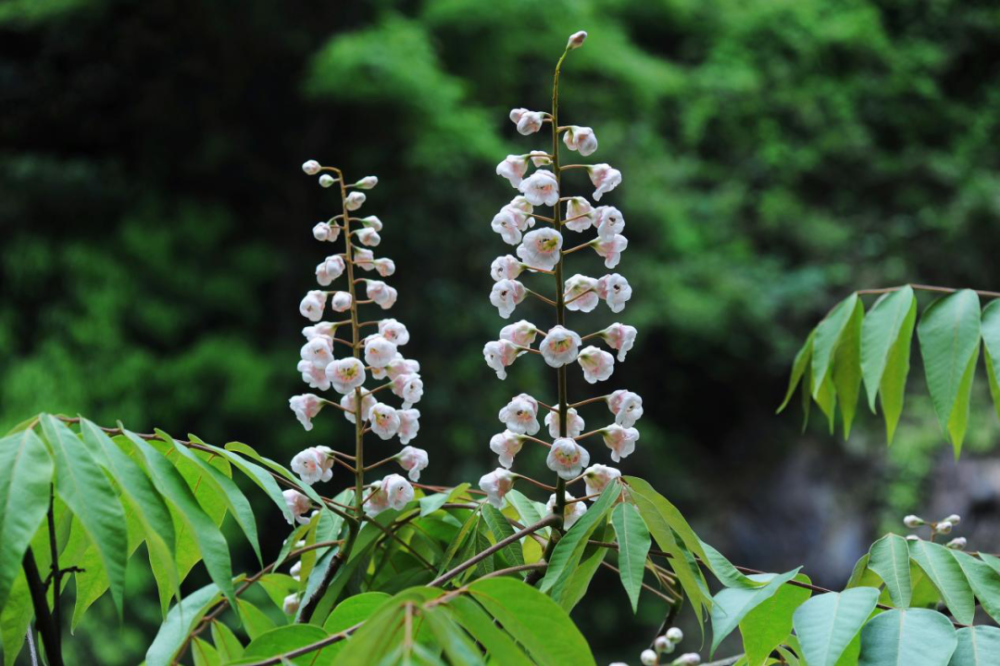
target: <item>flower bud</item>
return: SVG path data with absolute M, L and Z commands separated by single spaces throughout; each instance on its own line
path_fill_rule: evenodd
M 297 613 L 300 603 L 300 598 L 296 592 L 285 597 L 283 601 L 283 609 L 286 614 L 291 615 Z
M 951 549 L 958 550 L 964 550 L 967 545 L 967 539 L 964 537 L 958 537 L 953 539 L 946 544 L 946 547 Z
M 328 174 L 323 174 L 319 179 L 319 184 L 324 188 L 328 188 L 332 186 L 336 182 L 334 178 Z
M 957 514 L 951 514 L 943 520 L 949 522 L 954 526 L 957 526 L 961 521 L 961 517 Z
M 672 649 L 672 643 L 668 640 L 666 636 L 658 636 L 654 641 L 654 648 L 656 652 L 661 653 L 665 653 Z
M 684 635 L 681 629 L 676 627 L 671 627 L 666 633 L 665 635 L 668 640 L 673 643 L 677 643 L 683 641 Z
M 912 541 L 920 541 L 920 537 L 916 535 L 908 535 L 905 540 Z
M 935 526 L 936 531 L 942 534 L 949 534 L 952 530 L 953 524 L 946 520 L 938 523 Z
M 656 666 L 658 663 L 658 658 L 657 653 L 650 649 L 646 649 L 641 653 L 640 658 L 641 663 L 645 666 Z
M 315 160 L 309 160 L 302 164 L 302 170 L 308 175 L 316 175 L 321 170 L 321 165 Z
M 379 182 L 377 176 L 368 176 L 358 181 L 355 185 L 356 188 L 367 190 L 373 189 Z
M 569 38 L 566 49 L 571 50 L 576 49 L 582 46 L 589 34 L 585 31 L 579 31 L 572 34 Z
M 361 192 L 351 192 L 347 197 L 345 201 L 345 206 L 348 211 L 356 211 L 363 205 L 366 199 L 366 195 Z
M 686 653 L 679 657 L 673 662 L 675 666 L 697 666 L 702 663 L 700 656 L 696 653 Z
M 909 528 L 913 529 L 921 526 L 926 523 L 922 519 L 915 515 L 907 515 L 903 520 L 904 525 Z

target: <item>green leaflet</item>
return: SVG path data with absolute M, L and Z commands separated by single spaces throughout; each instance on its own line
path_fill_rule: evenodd
M 942 429 L 948 435 L 957 456 L 960 452 L 968 416 L 968 397 L 975 371 L 974 357 L 978 352 L 980 336 L 980 304 L 978 295 L 970 290 L 962 290 L 933 302 L 924 312 L 917 329 L 929 391 Z
M 125 515 L 117 494 L 90 451 L 68 427 L 50 415 L 42 415 L 41 420 L 44 435 L 52 450 L 56 469 L 55 491 L 73 513 L 100 554 L 101 563 L 107 573 L 111 595 L 121 620 L 123 616 L 123 603 L 128 542 L 125 525 Z
M 520 581 L 502 577 L 472 582 L 468 591 L 500 624 L 514 639 L 525 647 L 535 662 L 542 666 L 594 666 L 595 662 L 586 641 L 567 613 L 546 595 Z
M 650 533 L 637 509 L 631 504 L 621 503 L 614 508 L 611 518 L 619 548 L 619 556 L 618 561 L 620 578 L 631 602 L 633 613 L 636 613 L 645 569 L 646 558 L 651 545 Z
M 251 659 L 258 661 L 285 653 L 314 643 L 327 637 L 327 633 L 318 626 L 306 624 L 293 624 L 275 628 L 260 634 L 247 645 L 240 660 L 247 661 Z M 300 666 L 325 666 L 332 663 L 332 656 L 325 648 L 293 659 L 288 662 Z
M 620 497 L 621 487 L 619 481 L 611 481 L 597 500 L 562 537 L 554 548 L 544 577 L 539 588 L 543 592 L 547 592 L 564 579 L 570 575 L 582 556 L 587 541 L 596 528 L 605 520 L 613 505 Z
M 743 618 L 739 624 L 748 666 L 764 666 L 773 650 L 787 641 L 793 625 L 793 614 L 811 595 L 811 590 L 791 585 L 782 585 L 775 594 L 758 605 Z M 794 579 L 804 583 L 811 583 L 810 579 L 803 574 L 798 574 Z
M 258 465 L 247 460 L 223 448 L 204 443 L 196 436 L 189 434 L 191 440 L 202 444 L 211 449 L 218 454 L 225 458 L 247 476 L 270 497 L 279 508 L 288 521 L 292 522 L 292 515 L 284 499 L 282 491 L 270 473 L 266 471 Z
M 793 616 L 794 628 L 801 646 L 801 655 L 810 666 L 836 666 L 842 655 L 858 634 L 876 606 L 879 595 L 878 589 L 870 587 L 858 587 L 839 593 L 827 593 L 811 598 L 796 610 Z
M 899 610 L 895 609 L 880 614 L 869 621 L 862 630 L 859 666 L 946 666 L 957 646 L 956 633 L 950 621 L 943 615 L 935 611 L 920 609 Z
M 479 666 L 485 663 L 477 646 L 452 618 L 450 611 L 446 606 L 440 606 L 429 609 L 424 609 L 421 613 L 421 618 L 443 650 L 450 666 Z
M 843 335 L 855 314 L 859 299 L 856 293 L 853 293 L 834 307 L 816 328 L 812 351 L 810 392 L 817 400 L 823 384 L 831 377 L 835 353 Z
M 702 561 L 707 563 L 708 559 L 702 547 L 702 543 L 679 510 L 662 495 L 655 491 L 647 481 L 638 477 L 624 476 L 623 479 L 628 486 L 631 496 L 640 495 L 651 504 L 681 539 L 688 550 Z
M 861 369 L 871 412 L 875 412 L 876 399 L 885 374 L 893 347 L 896 346 L 909 327 L 909 334 L 905 335 L 908 344 L 916 314 L 916 299 L 912 288 L 907 285 L 900 289 L 883 295 L 875 303 L 864 319 L 861 338 Z
M 989 626 L 976 626 L 974 627 L 964 627 L 956 632 L 958 643 L 948 666 L 1000 666 L 1000 629 Z
M 453 616 L 486 650 L 493 664 L 501 664 L 505 666 L 531 666 L 532 662 L 518 645 L 506 632 L 499 628 L 478 603 L 465 596 L 458 596 L 447 603 Z
M 909 542 L 910 555 L 935 585 L 952 615 L 961 624 L 972 624 L 975 613 L 975 602 L 972 590 L 967 579 L 952 550 L 938 544 L 923 540 Z
M 906 539 L 898 535 L 888 534 L 871 545 L 868 557 L 868 569 L 876 573 L 883 581 L 891 596 L 894 605 L 898 608 L 906 608 L 910 606 L 911 598 L 911 581 L 909 565 L 910 555 Z
M 52 458 L 46 446 L 33 430 L 29 429 L 0 439 L 0 609 L 5 608 L 12 588 L 21 571 L 23 557 L 31 540 L 46 516 L 54 467 Z
M 605 547 L 592 544 L 588 544 L 584 550 L 579 563 L 570 575 L 552 589 L 550 595 L 565 611 L 570 612 L 583 599 L 593 577 L 608 553 L 609 549 Z M 603 534 L 599 534 L 595 531 L 594 536 L 603 541 L 610 541 L 613 537 L 613 527 L 605 523 Z
M 707 556 L 706 561 L 710 569 L 725 587 L 740 587 L 751 588 L 762 587 L 764 583 L 754 581 L 734 567 L 728 559 L 708 543 L 701 541 L 701 545 Z
M 854 308 L 842 332 L 834 354 L 832 377 L 842 416 L 845 440 L 849 437 L 852 425 L 856 414 L 862 379 L 861 368 L 861 354 L 860 349 L 863 321 L 865 316 L 864 305 L 860 299 L 856 299 Z
M 803 345 L 797 353 L 795 357 L 787 391 L 782 403 L 777 410 L 778 413 L 782 412 L 787 406 L 794 394 L 796 388 L 805 375 L 807 370 L 811 364 L 815 331 L 810 333 Z M 807 399 L 806 404 L 808 404 L 808 397 L 810 393 L 808 379 L 806 381 L 802 392 Z
M 915 328 L 917 313 L 916 299 L 914 297 L 901 325 L 898 336 L 889 348 L 883 372 L 879 384 L 879 397 L 886 426 L 887 442 L 891 445 L 904 406 L 906 383 L 909 374 L 913 332 Z
M 749 613 L 777 593 L 782 586 L 797 575 L 800 568 L 795 569 L 781 575 L 769 574 L 759 574 L 751 576 L 753 580 L 767 583 L 762 587 L 754 589 L 740 588 L 725 588 L 715 595 L 711 609 L 711 617 L 713 633 L 710 654 L 714 654 L 719 645 L 740 623 Z
M 514 530 L 502 513 L 490 504 L 486 503 L 482 505 L 482 515 L 494 537 L 494 541 L 499 541 L 514 534 Z M 524 559 L 521 544 L 515 541 L 498 552 L 506 559 L 511 566 L 524 565 Z
M 219 588 L 214 584 L 210 584 L 183 598 L 181 602 L 172 607 L 149 648 L 146 654 L 146 666 L 168 666 L 189 632 L 204 615 L 210 606 L 219 600 Z
M 986 366 L 990 390 L 996 412 L 1000 417 L 1000 384 L 997 383 L 1000 376 L 1000 300 L 991 300 L 982 311 L 981 332 L 984 345 Z
M 975 595 L 979 600 L 982 607 L 995 621 L 1000 621 L 1000 573 L 996 572 L 987 564 L 971 555 L 958 551 L 949 551 L 958 563 L 967 579 Z
M 223 623 L 215 619 L 211 624 L 211 629 L 212 641 L 223 662 L 233 661 L 240 658 L 243 653 L 243 646 L 233 632 Z
M 34 616 L 34 611 L 25 575 L 21 573 L 14 581 L 5 602 L 0 609 L 0 647 L 6 664 L 11 665 L 15 664 L 19 653 L 23 648 L 27 632 L 31 621 Z
M 271 630 L 276 626 L 273 620 L 256 606 L 243 598 L 238 598 L 237 603 L 237 607 L 243 627 L 252 641 L 267 632 Z

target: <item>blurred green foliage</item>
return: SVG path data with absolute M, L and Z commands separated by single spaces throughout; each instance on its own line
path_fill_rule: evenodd
M 302 321 L 296 308 L 323 253 L 308 232 L 336 203 L 298 168 L 307 157 L 339 165 L 352 177 L 376 173 L 382 180 L 364 208 L 387 223 L 378 254 L 396 259 L 400 300 L 393 312 L 413 333 L 407 355 L 421 360 L 427 387 L 419 445 L 431 451 L 433 482 L 476 478 L 494 464 L 484 444 L 498 426 L 492 417 L 510 394 L 526 389 L 544 400 L 555 395 L 549 374 L 523 361 L 501 385 L 485 365 L 479 351 L 502 324 L 488 300 L 488 262 L 509 250 L 489 228 L 491 216 L 514 194 L 492 171 L 505 154 L 540 147 L 513 131 L 505 115 L 512 106 L 547 109 L 552 65 L 570 32 L 586 28 L 591 37 L 566 66 L 561 99 L 565 122 L 594 126 L 602 146 L 595 157 L 621 168 L 626 180 L 611 198 L 625 214 L 630 245 L 619 268 L 636 289 L 623 320 L 640 328 L 638 346 L 615 372 L 614 385 L 639 391 L 650 404 L 638 452 L 623 467 L 642 471 L 697 517 L 754 498 L 769 470 L 803 447 L 828 460 L 839 450 L 820 428 L 800 439 L 795 418 L 773 418 L 792 355 L 809 329 L 846 291 L 911 281 L 989 289 L 1000 240 L 995 228 L 1000 207 L 1000 10 L 994 3 L 964 0 L 529 0 L 305 3 L 96 0 L 17 0 L 0 8 L 0 428 L 41 410 L 82 413 L 99 422 L 198 433 L 211 442 L 242 439 L 277 458 L 349 434 L 343 422 L 331 416 L 304 434 L 287 408 L 286 397 L 304 390 L 295 371 Z M 857 508 L 881 517 L 915 509 L 923 479 L 945 449 L 929 408 L 908 411 L 891 456 L 886 456 L 880 422 L 864 416 L 847 450 L 847 469 L 869 493 Z M 988 449 L 997 431 L 988 406 L 973 409 L 972 451 Z M 616 623 L 596 611 L 592 640 L 615 643 Z M 580 258 L 572 271 L 602 275 L 597 256 Z M 544 322 L 549 314 L 531 302 L 514 315 Z M 723 519 L 715 517 L 718 546 L 735 536 Z M 654 626 L 661 609 L 643 604 L 639 621 Z M 567 179 L 572 194 L 587 192 L 585 178 Z M 614 320 L 603 310 L 586 324 L 600 327 Z M 571 386 L 571 396 L 591 395 L 583 382 Z M 910 385 L 925 391 L 919 367 Z

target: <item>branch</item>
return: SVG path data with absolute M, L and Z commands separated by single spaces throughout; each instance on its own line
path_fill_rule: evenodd
M 940 293 L 957 293 L 959 289 L 928 285 L 916 284 L 908 284 L 912 289 L 916 290 Z M 856 294 L 883 294 L 898 291 L 907 285 L 884 288 L 867 289 L 857 290 Z M 1000 298 L 1000 292 L 977 290 L 971 290 L 979 295 L 988 298 Z
M 31 548 L 26 551 L 23 561 L 23 564 L 36 617 L 36 624 L 41 634 L 42 640 L 49 666 L 64 666 L 59 641 L 57 636 L 59 629 L 54 623 L 50 613 L 44 588 Z

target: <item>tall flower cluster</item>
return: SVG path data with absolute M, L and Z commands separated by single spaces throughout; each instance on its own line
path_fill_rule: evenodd
M 489 300 L 507 320 L 529 296 L 549 306 L 553 315 L 544 321 L 522 319 L 501 328 L 498 338 L 484 346 L 484 359 L 503 381 L 509 367 L 521 356 L 536 355 L 556 372 L 557 401 L 551 406 L 526 393 L 515 394 L 497 414 L 504 430 L 491 438 L 490 449 L 498 455 L 499 468 L 481 478 L 480 487 L 498 508 L 518 475 L 509 470 L 527 442 L 548 448 L 547 467 L 556 474 L 555 490 L 547 506 L 568 528 L 586 508 L 565 490 L 567 485 L 583 479 L 588 497 L 598 494 L 621 472 L 604 464 L 591 464 L 591 454 L 580 442 L 592 438 L 601 438 L 615 464 L 633 452 L 640 435 L 634 424 L 643 414 L 642 397 L 623 388 L 571 404 L 567 391 L 568 371 L 579 371 L 588 384 L 596 384 L 611 379 L 616 361 L 624 361 L 636 338 L 636 328 L 619 322 L 600 330 L 581 334 L 582 320 L 568 322 L 568 313 L 591 313 L 603 304 L 615 314 L 621 313 L 633 293 L 626 278 L 615 271 L 628 244 L 623 213 L 613 205 L 597 205 L 622 182 L 622 173 L 608 164 L 564 164 L 562 150 L 588 157 L 598 150 L 598 139 L 592 127 L 559 124 L 559 79 L 562 63 L 569 52 L 583 45 L 587 35 L 583 31 L 572 35 L 555 69 L 551 112 L 515 108 L 509 114 L 520 135 L 531 136 L 544 131 L 551 133 L 551 147 L 508 156 L 495 169 L 518 193 L 493 217 L 492 228 L 514 250 L 493 260 L 490 270 L 493 285 Z M 565 264 L 569 255 L 588 250 L 603 261 L 604 275 L 570 272 Z M 589 196 L 566 194 L 562 178 L 575 170 L 586 174 L 593 189 Z M 580 408 L 602 402 L 608 410 L 603 417 L 613 422 L 588 432 Z M 535 437 L 541 430 L 548 438 Z
M 308 485 L 331 480 L 337 463 L 354 473 L 355 493 L 355 515 L 359 521 L 388 508 L 401 508 L 415 496 L 411 482 L 395 473 L 365 488 L 365 465 L 364 436 L 371 432 L 381 440 L 397 439 L 403 448 L 383 462 L 396 461 L 414 483 L 428 463 L 427 451 L 408 445 L 418 434 L 420 413 L 414 406 L 424 394 L 419 362 L 405 357 L 401 350 L 411 338 L 405 324 L 384 315 L 397 302 L 397 290 L 382 280 L 395 272 L 394 260 L 375 256 L 384 225 L 376 215 L 359 216 L 369 192 L 379 183 L 374 175 L 349 184 L 340 170 L 311 160 L 303 164 L 304 173 L 318 177 L 320 186 L 339 190 L 341 212 L 311 228 L 314 239 L 326 247 L 341 243 L 342 251 L 331 250 L 314 269 L 318 289 L 310 290 L 300 302 L 299 313 L 311 323 L 301 330 L 305 338 L 297 368 L 308 388 L 333 395 L 330 399 L 312 392 L 291 397 L 288 404 L 307 432 L 313 429 L 313 420 L 327 405 L 337 410 L 354 428 L 353 454 L 326 446 L 312 446 L 296 454 L 290 467 Z M 285 492 L 289 510 L 302 523 L 311 506 L 308 498 L 293 489 Z M 365 322 L 360 319 L 361 306 L 369 306 L 378 314 Z M 375 385 L 366 387 L 370 379 Z

